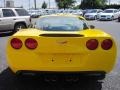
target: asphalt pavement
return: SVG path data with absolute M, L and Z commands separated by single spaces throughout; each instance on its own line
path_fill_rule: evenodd
M 51 83 L 46 83 L 40 80 L 39 77 L 28 77 L 21 79 L 16 78 L 16 76 L 10 71 L 6 62 L 6 50 L 7 40 L 9 39 L 9 35 L 11 34 L 7 34 L 1 35 L 4 37 L 0 37 L 0 90 L 120 90 L 120 23 L 115 20 L 116 21 L 88 21 L 89 26 L 90 25 L 94 25 L 97 28 L 101 29 L 106 32 L 112 35 L 115 41 L 116 41 L 117 49 L 118 53 L 116 59 L 116 64 L 112 72 L 107 75 L 105 79 L 106 80 L 101 81 L 87 80 L 82 80 L 78 83 L 70 83 L 58 82 L 54 83 L 50 82 Z

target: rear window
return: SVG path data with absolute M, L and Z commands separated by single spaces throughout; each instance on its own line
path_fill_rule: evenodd
M 45 17 L 38 19 L 40 20 L 37 20 L 36 24 L 36 28 L 39 29 L 47 31 L 77 31 L 82 30 L 86 28 L 87 28 L 87 27 L 86 23 L 82 20 L 78 19 L 80 18 L 74 17 L 60 16 L 47 16 L 49 17 Z
M 15 9 L 19 16 L 29 16 L 29 13 L 24 9 Z

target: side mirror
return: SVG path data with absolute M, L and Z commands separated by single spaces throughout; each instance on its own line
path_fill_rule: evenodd
M 90 29 L 95 29 L 95 26 L 94 25 L 90 25 Z

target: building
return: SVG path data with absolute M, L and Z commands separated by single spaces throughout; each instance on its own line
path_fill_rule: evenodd
M 14 1 L 12 0 L 6 0 L 6 6 L 5 7 L 9 8 L 13 8 L 14 6 Z

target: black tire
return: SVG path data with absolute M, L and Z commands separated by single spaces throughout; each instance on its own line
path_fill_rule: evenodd
M 15 32 L 19 31 L 20 28 L 26 28 L 26 25 L 23 23 L 17 23 L 19 24 L 15 24 L 14 31 Z

